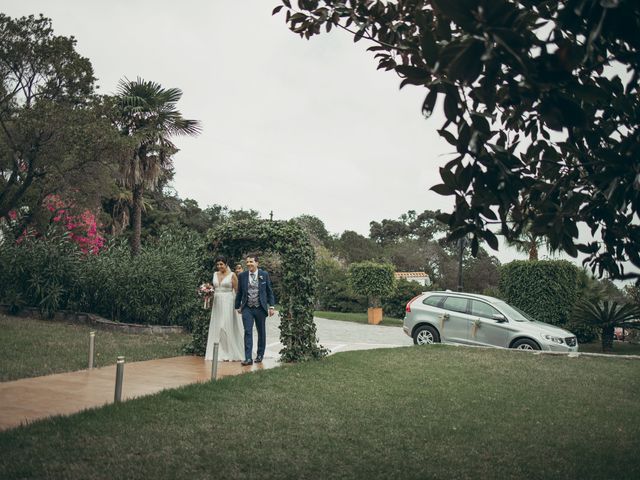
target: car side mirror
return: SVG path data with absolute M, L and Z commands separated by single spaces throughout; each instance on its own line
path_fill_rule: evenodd
M 507 320 L 505 316 L 501 314 L 493 314 L 492 317 L 497 323 L 503 323 L 507 322 Z

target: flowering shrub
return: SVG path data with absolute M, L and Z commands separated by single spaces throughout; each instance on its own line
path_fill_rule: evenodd
M 44 207 L 54 215 L 52 221 L 57 224 L 64 226 L 71 234 L 69 238 L 78 245 L 83 253 L 97 254 L 104 247 L 105 241 L 104 237 L 98 232 L 98 225 L 95 215 L 89 210 L 85 210 L 79 214 L 73 214 L 73 205 L 66 202 L 57 195 L 48 195 L 44 201 Z

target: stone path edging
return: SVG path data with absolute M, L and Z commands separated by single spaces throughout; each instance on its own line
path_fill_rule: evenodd
M 185 329 L 181 326 L 173 325 L 148 325 L 118 322 L 112 321 L 95 314 L 83 312 L 76 312 L 64 310 L 57 311 L 51 319 L 43 318 L 37 308 L 31 307 L 24 307 L 19 313 L 9 313 L 9 305 L 0 305 L 0 312 L 8 315 L 22 317 L 33 318 L 46 321 L 69 322 L 89 325 L 106 330 L 142 334 L 159 334 L 184 333 Z

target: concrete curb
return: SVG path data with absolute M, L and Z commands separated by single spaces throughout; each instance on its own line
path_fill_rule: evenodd
M 467 345 L 443 342 L 442 345 L 445 345 L 457 347 L 474 348 L 490 350 L 495 349 L 499 349 L 510 352 L 517 353 L 521 353 L 537 355 L 564 356 L 571 358 L 576 358 L 581 356 L 588 357 L 595 357 L 616 358 L 632 360 L 640 360 L 640 355 L 618 355 L 601 353 L 581 352 L 559 352 L 536 350 L 525 350 L 497 347 L 489 347 L 473 345 Z

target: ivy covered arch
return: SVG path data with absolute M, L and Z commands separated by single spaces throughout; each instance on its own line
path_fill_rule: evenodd
M 222 254 L 231 260 L 239 260 L 249 252 L 273 252 L 280 255 L 282 262 L 282 292 L 278 301 L 280 307 L 280 340 L 284 347 L 280 352 L 282 361 L 291 362 L 319 358 L 326 354 L 326 350 L 318 344 L 315 325 L 313 318 L 315 291 L 317 280 L 315 252 L 309 240 L 308 234 L 294 221 L 244 220 L 224 224 L 209 231 L 208 248 L 212 255 Z

